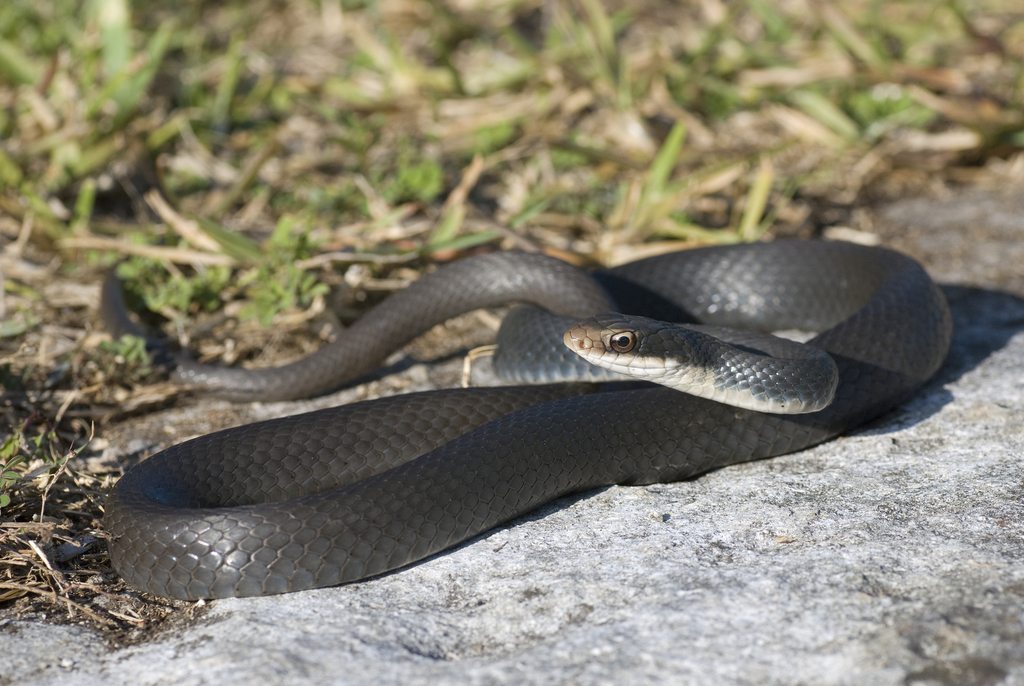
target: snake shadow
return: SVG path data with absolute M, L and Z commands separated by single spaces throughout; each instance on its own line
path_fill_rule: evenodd
M 1012 337 L 1024 329 L 1024 299 L 1007 292 L 956 285 L 945 285 L 941 288 L 949 303 L 953 315 L 954 329 L 950 352 L 945 363 L 931 383 L 947 384 L 957 380 L 1007 344 Z
M 942 285 L 942 289 L 950 305 L 954 326 L 950 349 L 945 362 L 932 380 L 911 399 L 854 431 L 859 434 L 885 433 L 911 426 L 924 421 L 955 400 L 955 395 L 946 387 L 975 369 L 994 353 L 1004 348 L 1012 337 L 1024 330 L 1024 299 L 1010 293 L 980 288 L 955 285 Z M 478 542 L 495 533 L 541 519 L 591 497 L 609 486 L 567 495 L 556 499 L 447 550 L 436 553 L 443 555 Z M 379 575 L 385 577 L 431 560 L 435 555 L 406 567 Z

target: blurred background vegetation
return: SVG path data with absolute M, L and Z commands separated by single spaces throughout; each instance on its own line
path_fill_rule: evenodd
M 106 341 L 94 317 L 100 278 L 116 262 L 136 309 L 148 309 L 203 360 L 271 362 L 315 349 L 332 326 L 409 281 L 430 264 L 472 251 L 511 248 L 542 250 L 584 264 L 613 264 L 688 245 L 787 236 L 875 240 L 867 208 L 892 199 L 965 187 L 998 188 L 1024 179 L 1024 10 L 1018 0 L 694 0 L 631 2 L 620 0 L 257 0 L 239 1 L 7 0 L 0 4 L 0 385 L 0 523 L 0 551 L 15 570 L 0 580 L 0 601 L 29 596 L 72 598 L 28 541 L 69 542 L 96 525 L 104 479 L 67 470 L 71 447 L 81 447 L 97 422 L 163 403 L 178 391 L 160 388 L 138 341 Z M 340 305 L 340 320 L 332 319 L 324 300 Z M 58 504 L 43 512 L 51 487 Z M 130 620 L 97 614 L 99 623 Z

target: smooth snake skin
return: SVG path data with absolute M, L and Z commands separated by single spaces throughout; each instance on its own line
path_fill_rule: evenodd
M 526 300 L 578 319 L 614 308 L 656 318 L 762 330 L 796 329 L 822 331 L 811 343 L 832 355 L 841 375 L 834 402 L 824 410 L 805 415 L 774 415 L 739 409 L 659 387 L 595 392 L 584 384 L 463 389 L 395 396 L 221 431 L 174 446 L 127 472 L 107 502 L 105 520 L 114 568 L 132 585 L 157 595 L 186 599 L 272 594 L 345 583 L 395 569 L 455 545 L 561 495 L 609 484 L 645 484 L 680 480 L 726 465 L 792 452 L 829 439 L 887 411 L 916 391 L 940 367 L 949 346 L 952 322 L 943 295 L 916 262 L 888 250 L 828 242 L 779 242 L 691 250 L 642 260 L 593 276 L 543 256 L 507 253 L 470 258 L 441 269 L 388 299 L 317 355 L 292 366 L 256 373 L 185 364 L 177 378 L 238 398 L 277 398 L 319 394 L 374 368 L 388 353 L 438 321 L 468 309 Z M 104 291 L 104 317 L 115 331 L 134 330 L 124 317 L 117 283 Z

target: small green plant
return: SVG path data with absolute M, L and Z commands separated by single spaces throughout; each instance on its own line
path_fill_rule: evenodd
M 855 119 L 864 127 L 864 136 L 870 140 L 875 140 L 896 127 L 923 128 L 936 118 L 936 113 L 916 103 L 902 86 L 891 83 L 880 83 L 868 90 L 852 92 L 847 98 L 846 106 Z
M 473 133 L 474 144 L 472 152 L 477 154 L 486 155 L 496 151 L 508 145 L 517 136 L 517 127 L 514 121 L 505 121 L 498 124 L 479 128 Z
M 0 338 L 12 337 L 20 335 L 38 324 L 40 320 L 29 311 L 20 309 L 0 322 Z
M 101 363 L 105 377 L 108 383 L 123 381 L 140 380 L 152 374 L 154 370 L 149 353 L 146 348 L 146 340 L 140 337 L 131 335 L 125 335 L 116 340 L 100 342 L 98 348 L 101 354 Z
M 308 229 L 296 230 L 298 223 L 297 218 L 287 215 L 279 220 L 268 242 L 262 263 L 241 276 L 238 283 L 245 288 L 250 301 L 239 313 L 243 318 L 256 317 L 263 326 L 269 326 L 277 313 L 295 306 L 306 306 L 318 295 L 327 294 L 328 286 L 319 282 L 314 274 L 308 273 L 296 264 L 297 260 L 306 259 L 312 255 L 315 247 L 310 238 Z
M 189 277 L 171 273 L 163 263 L 144 257 L 132 257 L 118 265 L 117 274 L 125 282 L 129 297 L 136 300 L 132 308 L 140 302 L 148 309 L 174 320 L 184 319 L 187 314 L 202 311 L 214 311 L 222 306 L 221 293 L 231 281 L 231 269 L 223 266 L 208 267 Z
M 13 486 L 24 477 L 22 471 L 31 460 L 42 455 L 45 449 L 55 438 L 55 429 L 40 413 L 32 413 L 0 446 L 0 511 L 11 504 L 10 492 Z M 39 433 L 31 436 L 26 433 L 33 422 L 40 422 L 46 425 L 45 429 Z M 61 463 L 59 459 L 50 459 L 54 466 L 59 467 Z
M 11 498 L 8 491 L 13 484 L 22 477 L 14 468 L 27 461 L 24 455 L 19 454 L 21 434 L 17 432 L 7 439 L 0 448 L 0 510 L 11 504 Z
M 285 215 L 280 219 L 267 243 L 256 250 L 255 264 L 236 275 L 228 266 L 208 266 L 187 277 L 176 269 L 172 272 L 163 262 L 140 256 L 131 257 L 118 265 L 117 274 L 124 282 L 131 310 L 147 309 L 175 322 L 182 322 L 196 313 L 216 311 L 232 298 L 243 292 L 249 301 L 238 314 L 243 318 L 256 318 L 265 326 L 269 326 L 275 314 L 292 307 L 309 305 L 313 298 L 328 291 L 327 285 L 319 282 L 316 276 L 299 267 L 296 261 L 310 258 L 317 251 L 307 227 L 300 227 L 298 219 L 292 215 Z M 126 338 L 108 344 L 104 350 L 126 360 L 132 376 L 144 376 L 150 372 L 141 357 L 145 352 L 143 343 Z
M 435 199 L 443 187 L 443 171 L 440 165 L 435 161 L 428 159 L 406 162 L 400 158 L 396 162 L 396 172 L 381 189 L 382 196 L 392 204 L 411 201 L 418 201 L 428 203 Z

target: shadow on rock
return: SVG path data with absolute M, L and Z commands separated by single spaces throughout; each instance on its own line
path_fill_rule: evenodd
M 1024 330 L 1024 299 L 1008 293 L 979 288 L 945 284 L 942 289 L 948 300 L 953 316 L 954 328 L 950 351 L 945 362 L 932 383 L 946 384 L 956 380 L 973 369 L 995 352 L 1003 348 L 1014 335 Z

